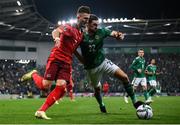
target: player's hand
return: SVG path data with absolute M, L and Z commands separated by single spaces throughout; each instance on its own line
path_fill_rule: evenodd
M 163 72 L 160 72 L 156 73 L 156 75 L 160 75 L 164 73 Z
M 143 71 L 141 69 L 137 69 L 138 73 L 141 73 Z
M 124 38 L 124 34 L 120 32 L 118 32 L 115 34 L 116 38 L 116 39 L 121 40 L 125 39 Z
M 56 48 L 57 47 L 61 46 L 60 45 L 60 38 L 58 37 L 57 36 L 54 40 Z

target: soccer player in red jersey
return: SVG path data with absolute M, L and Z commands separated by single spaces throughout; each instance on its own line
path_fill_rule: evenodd
M 108 82 L 106 80 L 103 85 L 103 88 L 104 96 L 108 96 L 109 86 Z
M 24 75 L 21 79 L 22 82 L 31 78 L 33 79 L 37 87 L 41 90 L 49 89 L 50 85 L 51 85 L 52 81 L 56 81 L 56 86 L 53 91 L 51 91 L 43 105 L 36 111 L 35 115 L 37 118 L 48 119 L 52 119 L 48 117 L 47 117 L 45 111 L 49 108 L 54 104 L 56 100 L 63 97 L 65 93 L 66 89 L 66 85 L 68 85 L 70 80 L 72 65 L 72 56 L 74 52 L 82 40 L 83 35 L 82 30 L 85 26 L 87 23 L 90 16 L 90 8 L 86 6 L 82 6 L 78 8 L 77 15 L 77 24 L 73 25 L 67 24 L 59 26 L 56 30 L 53 31 L 52 35 L 57 34 L 59 34 L 59 37 L 55 37 L 55 45 L 52 49 L 49 57 L 47 62 L 46 69 L 44 76 L 45 77 L 42 77 L 38 74 L 36 70 L 34 70 Z

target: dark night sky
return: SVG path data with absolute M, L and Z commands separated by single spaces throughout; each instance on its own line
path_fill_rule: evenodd
M 125 0 L 35 0 L 36 5 L 38 10 L 40 14 L 44 16 L 45 18 L 54 23 L 57 23 L 58 20 L 67 20 L 71 18 L 71 17 L 75 17 L 76 11 L 79 6 L 84 5 L 91 7 L 91 11 L 98 16 L 104 18 L 126 18 L 131 19 L 134 17 L 140 19 L 159 19 L 176 18 L 180 18 L 180 7 L 177 0 Z

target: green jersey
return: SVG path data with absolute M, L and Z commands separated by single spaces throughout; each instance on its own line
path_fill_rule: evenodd
M 140 56 L 136 57 L 133 61 L 133 62 L 130 67 L 134 72 L 134 77 L 141 78 L 145 77 L 145 61 L 144 57 L 138 57 Z M 140 74 L 138 71 L 138 69 L 141 69 L 142 71 Z
M 154 80 L 156 80 L 156 71 L 157 69 L 156 65 L 149 64 L 146 68 L 147 71 L 153 73 L 152 75 L 147 75 L 148 82 L 149 81 Z
M 86 68 L 84 69 L 90 69 L 94 68 L 98 66 L 103 62 L 105 58 L 103 48 L 103 40 L 108 36 L 110 36 L 111 32 L 109 29 L 103 28 L 101 29 L 97 29 L 96 33 L 92 36 L 90 36 L 87 32 L 85 33 L 84 34 L 83 42 L 80 44 L 82 55 L 85 61 L 84 67 Z

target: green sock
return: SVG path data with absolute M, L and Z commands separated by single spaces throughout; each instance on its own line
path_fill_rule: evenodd
M 155 88 L 151 88 L 149 92 L 149 95 L 152 96 L 156 93 L 156 89 Z
M 136 96 L 133 89 L 132 85 L 128 83 L 124 83 L 124 87 L 127 93 L 130 97 L 133 103 L 134 104 L 137 100 Z
M 104 103 L 102 102 L 102 98 L 100 93 L 95 93 L 94 95 L 100 107 L 104 106 Z
M 149 98 L 149 94 L 147 90 L 145 90 L 144 93 L 145 100 L 147 100 Z

